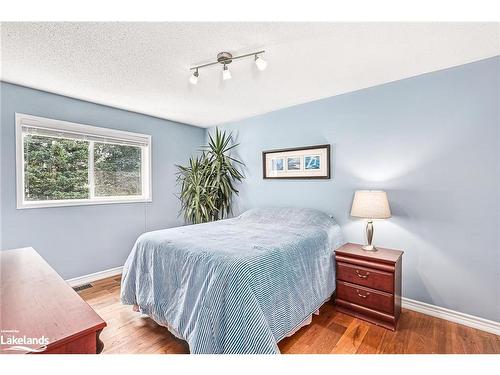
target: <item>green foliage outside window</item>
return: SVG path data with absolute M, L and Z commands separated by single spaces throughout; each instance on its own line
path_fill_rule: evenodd
M 30 201 L 82 199 L 90 199 L 91 193 L 89 183 L 89 147 L 93 146 L 94 156 L 94 190 L 93 194 L 97 197 L 142 195 L 141 166 L 142 159 L 141 148 L 136 146 L 120 145 L 35 135 L 24 136 L 25 200 Z
M 134 146 L 122 145 L 99 143 L 95 142 L 94 147 L 95 190 L 95 196 L 120 196 L 141 195 L 142 188 L 141 183 L 141 148 Z
M 33 135 L 26 135 L 24 139 L 25 181 L 25 199 L 30 201 L 43 200 L 84 199 L 89 198 L 88 175 L 88 142 L 82 141 Z

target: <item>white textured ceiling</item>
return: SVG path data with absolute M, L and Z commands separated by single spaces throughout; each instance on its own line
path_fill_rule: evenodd
M 198 126 L 210 126 L 240 119 L 294 105 L 474 61 L 500 54 L 499 24 L 494 23 L 165 23 L 1 23 L 1 80 Z M 266 49 L 264 57 L 269 63 L 267 70 L 259 72 L 250 58 L 230 64 L 233 79 L 222 82 L 219 65 L 201 70 L 198 85 L 189 85 L 189 66 L 213 60 L 219 51 L 228 51 L 238 55 L 260 49 Z

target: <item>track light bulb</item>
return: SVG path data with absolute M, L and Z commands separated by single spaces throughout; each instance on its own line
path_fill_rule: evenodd
M 232 78 L 231 72 L 230 71 L 224 63 L 224 65 L 222 75 L 222 79 L 224 80 L 228 80 Z
M 190 77 L 189 80 L 191 84 L 196 85 L 198 81 L 199 73 L 198 74 L 198 69 L 196 69 Z
M 255 63 L 258 69 L 261 71 L 265 70 L 267 66 L 267 61 L 266 61 L 259 56 L 257 55 L 255 55 Z

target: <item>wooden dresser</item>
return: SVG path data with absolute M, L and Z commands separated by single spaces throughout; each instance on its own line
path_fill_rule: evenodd
M 99 338 L 99 334 L 106 325 L 105 321 L 53 270 L 33 248 L 24 248 L 20 249 L 0 251 L 0 327 L 1 333 L 0 354 L 30 353 L 57 354 L 96 354 L 102 351 L 103 345 Z M 32 343 L 33 338 L 38 342 Z
M 395 331 L 401 310 L 402 264 L 402 251 L 377 247 L 377 251 L 364 251 L 359 244 L 347 243 L 335 251 L 336 269 L 336 306 L 339 311 Z

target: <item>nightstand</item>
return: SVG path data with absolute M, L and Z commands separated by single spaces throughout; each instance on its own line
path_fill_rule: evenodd
M 342 312 L 384 327 L 395 331 L 401 310 L 402 262 L 403 251 L 389 249 L 377 247 L 377 251 L 364 251 L 359 244 L 347 243 L 335 251 L 336 269 L 336 296 L 335 303 L 338 311 Z

